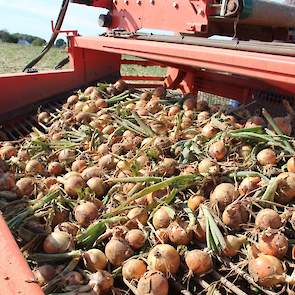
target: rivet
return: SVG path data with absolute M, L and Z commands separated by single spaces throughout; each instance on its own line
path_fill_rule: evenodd
M 177 2 L 173 2 L 173 6 L 174 8 L 178 8 L 178 3 Z
M 127 6 L 128 4 L 128 0 L 124 0 L 124 2 Z
M 155 4 L 155 1 L 154 0 L 150 0 L 150 4 L 153 5 Z
M 135 2 L 139 5 L 141 5 L 141 1 L 139 0 L 138 0 Z

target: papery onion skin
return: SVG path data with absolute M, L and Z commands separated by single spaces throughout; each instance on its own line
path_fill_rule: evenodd
M 260 165 L 264 166 L 269 165 L 275 165 L 277 161 L 276 155 L 274 151 L 271 149 L 267 148 L 260 151 L 257 155 L 257 161 L 258 161 Z
M 209 150 L 208 152 L 211 157 L 216 160 L 219 161 L 223 160 L 225 158 L 227 151 L 227 150 L 223 141 L 222 140 L 214 142 L 210 145 Z
M 287 204 L 295 200 L 295 173 L 293 172 L 284 172 L 280 174 L 277 176 L 278 182 L 277 195 L 275 195 L 275 200 L 279 203 L 283 204 Z
M 226 206 L 230 204 L 238 197 L 238 193 L 234 185 L 230 183 L 222 183 L 218 185 L 217 185 L 214 190 L 210 196 L 210 204 L 213 206 L 218 206 L 218 208 L 222 211 L 224 210 Z
M 176 245 L 188 245 L 190 242 L 192 238 L 192 232 L 191 230 L 187 228 L 187 223 L 185 222 L 180 221 L 178 222 L 174 221 L 176 222 L 172 222 L 167 229 L 168 234 L 171 242 Z
M 222 220 L 224 224 L 232 229 L 239 229 L 242 225 L 247 223 L 249 216 L 249 214 L 246 207 L 243 203 L 238 201 L 231 204 L 226 207 L 222 215 Z
M 122 277 L 129 281 L 134 280 L 139 280 L 144 274 L 147 270 L 146 264 L 141 260 L 139 259 L 129 259 L 123 264 L 122 269 Z
M 139 281 L 137 288 L 138 295 L 168 295 L 169 289 L 168 281 L 162 273 L 158 271 L 149 271 L 144 274 L 144 275 Z
M 45 264 L 36 268 L 32 271 L 37 282 L 42 286 L 44 285 L 54 278 L 56 274 L 56 271 L 54 266 L 47 264 Z
M 202 275 L 207 273 L 211 271 L 213 268 L 213 262 L 211 257 L 207 252 L 200 250 L 195 249 L 186 253 L 185 260 L 186 264 L 189 270 L 198 275 Z
M 99 294 L 103 295 L 106 294 L 112 289 L 114 282 L 113 276 L 108 272 L 103 270 L 98 270 L 98 271 L 94 273 L 89 276 L 90 278 L 88 285 L 95 291 L 95 294 Z
M 160 244 L 151 249 L 148 256 L 147 261 L 148 264 L 151 269 L 163 272 L 164 274 L 169 273 L 175 274 L 178 270 L 180 265 L 180 257 L 178 253 L 175 248 L 168 244 Z
M 46 237 L 43 243 L 43 248 L 44 252 L 52 254 L 57 253 L 63 253 L 69 250 L 73 250 L 73 241 L 71 235 L 65 232 L 61 232 L 57 231 L 53 232 Z
M 285 273 L 281 261 L 277 258 L 273 256 L 269 255 L 261 255 L 257 258 L 249 260 L 248 268 L 250 275 L 254 280 L 256 282 L 261 286 L 268 288 L 276 286 L 279 284 L 284 282 L 284 275 Z
M 242 182 L 240 183 L 239 187 L 239 191 L 240 195 L 244 195 L 249 194 L 254 190 L 258 188 L 261 181 L 261 178 L 258 176 L 251 176 L 253 177 L 248 177 L 244 178 Z
M 132 229 L 128 231 L 125 237 L 126 240 L 133 250 L 138 250 L 144 246 L 146 239 L 145 235 L 142 230 L 136 229 Z
M 83 253 L 83 257 L 84 263 L 86 267 L 89 271 L 94 272 L 100 270 L 104 270 L 106 267 L 107 263 L 107 259 L 105 255 L 101 250 L 97 249 L 91 249 Z
M 86 186 L 86 184 L 82 177 L 77 175 L 72 175 L 74 176 L 71 176 L 64 181 L 64 189 L 68 195 L 72 197 L 76 197 L 81 189 L 85 188 Z
M 163 228 L 167 228 L 172 220 L 172 218 L 169 213 L 169 208 L 166 208 L 166 206 L 163 206 L 154 213 L 152 222 L 155 229 Z
M 77 219 L 78 224 L 85 227 L 86 226 L 87 226 L 98 217 L 98 209 L 96 205 L 92 202 L 87 202 L 89 201 L 82 203 L 74 208 L 74 213 L 76 221 Z
M 282 223 L 280 215 L 275 211 L 272 209 L 266 208 L 261 210 L 260 210 L 257 215 L 255 221 L 255 226 L 260 229 L 266 229 L 270 228 L 275 229 L 279 229 L 282 225 Z

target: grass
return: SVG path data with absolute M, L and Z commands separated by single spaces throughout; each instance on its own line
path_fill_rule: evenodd
M 6 43 L 0 43 L 0 74 L 10 73 L 21 72 L 24 67 L 28 63 L 42 51 L 43 47 L 28 46 Z M 44 57 L 38 64 L 36 67 L 39 71 L 52 69 L 63 59 L 67 56 L 67 52 L 64 49 L 52 48 Z M 143 67 L 135 65 L 122 65 L 121 71 L 122 75 L 129 75 L 164 76 L 166 73 L 166 69 L 159 67 Z M 130 59 L 136 59 L 131 57 L 124 57 Z

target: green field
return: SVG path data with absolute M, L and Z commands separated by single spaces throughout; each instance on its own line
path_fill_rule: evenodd
M 28 46 L 6 43 L 0 43 L 0 74 L 20 72 L 25 66 L 28 63 L 42 51 L 43 47 Z M 64 49 L 52 48 L 44 58 L 40 61 L 36 67 L 39 71 L 44 70 L 52 69 L 63 59 L 68 55 Z M 156 67 L 152 67 L 146 68 L 134 65 L 123 65 L 121 71 L 123 75 L 152 75 L 161 76 L 165 75 L 166 71 L 164 68 Z

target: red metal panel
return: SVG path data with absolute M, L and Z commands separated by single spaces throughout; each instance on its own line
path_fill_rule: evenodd
M 28 265 L 24 259 L 14 239 L 3 218 L 0 213 L 0 235 L 1 239 L 0 248 L 0 294 L 7 295 L 44 295 L 44 294 L 38 285 L 32 281 L 34 281 L 34 277 Z
M 134 40 L 105 37 L 94 38 L 92 37 L 74 37 L 74 43 L 77 47 L 93 49 L 116 53 L 127 54 L 160 62 L 164 64 L 180 68 L 184 67 L 187 68 L 208 69 L 219 72 L 226 72 L 254 78 L 260 80 L 287 92 L 295 94 L 295 58 L 288 56 L 280 56 L 268 54 L 216 48 L 159 42 L 151 42 L 140 40 Z
M 166 78 L 162 77 L 152 76 L 135 76 L 128 75 L 124 76 L 121 76 L 122 79 L 125 80 L 143 81 L 145 80 L 146 81 L 162 81 Z

